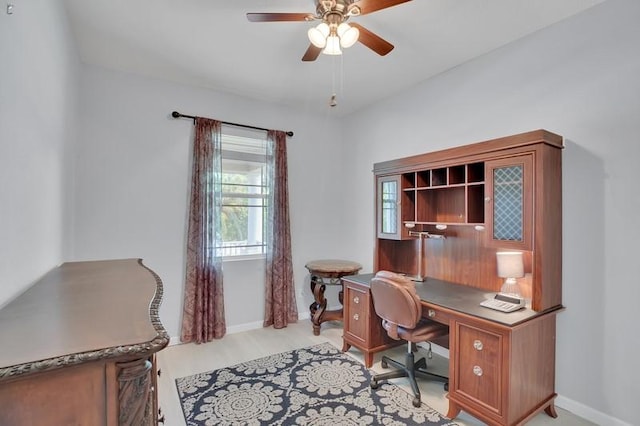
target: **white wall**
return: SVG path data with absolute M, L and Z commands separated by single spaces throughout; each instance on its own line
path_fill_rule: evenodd
M 64 12 L 59 1 L 37 0 L 25 2 L 16 2 L 13 15 L 6 14 L 4 3 L 0 15 L 0 265 L 0 306 L 11 300 L 47 271 L 62 261 L 64 254 L 64 238 L 70 219 L 67 198 L 71 193 L 67 188 L 71 177 L 68 173 L 76 109 L 78 61 L 68 29 Z
M 89 67 L 82 68 L 80 113 L 75 106 L 77 63 L 59 1 L 17 2 L 14 15 L 0 15 L 0 181 L 0 306 L 61 260 L 140 257 L 163 278 L 166 290 L 160 316 L 172 337 L 178 335 L 182 299 L 184 234 L 192 126 L 189 121 L 169 119 L 170 110 L 297 132 L 288 145 L 293 246 L 299 309 L 304 314 L 311 300 L 304 263 L 312 258 L 331 257 L 355 259 L 371 269 L 373 256 L 372 165 L 376 162 L 540 128 L 564 134 L 564 302 L 568 309 L 558 317 L 557 387 L 562 404 L 591 412 L 593 420 L 606 425 L 613 418 L 640 425 L 640 416 L 634 404 L 640 392 L 640 378 L 634 362 L 640 349 L 635 310 L 640 291 L 633 273 L 635 243 L 640 237 L 636 219 L 640 201 L 634 186 L 639 181 L 640 87 L 640 3 L 635 0 L 610 0 L 578 16 L 459 67 L 352 117 L 340 124 L 332 119 L 237 97 Z M 262 271 L 260 262 L 225 264 L 228 324 L 232 327 L 262 320 Z M 76 126 L 80 136 L 77 147 L 73 145 Z
M 640 374 L 636 364 L 640 347 L 637 311 L 640 292 L 635 269 L 640 229 L 638 225 L 640 168 L 638 162 L 640 158 L 640 2 L 633 0 L 610 0 L 582 14 L 470 62 L 430 80 L 412 90 L 376 105 L 344 121 L 344 138 L 348 156 L 359 159 L 352 165 L 345 211 L 351 212 L 373 200 L 372 163 L 541 128 L 564 135 L 566 148 L 563 154 L 563 302 L 567 309 L 558 316 L 557 365 L 557 390 L 565 407 L 581 410 L 599 424 L 612 424 L 612 417 L 633 424 L 640 424 L 637 402 L 640 391 Z M 344 216 L 350 225 L 354 254 L 372 250 L 373 211 L 359 209 L 360 214 Z
M 307 314 L 312 297 L 308 288 L 308 276 L 304 264 L 313 258 L 342 257 L 345 253 L 342 245 L 333 243 L 342 239 L 342 215 L 339 203 L 343 169 L 337 125 L 331 117 L 319 121 L 316 116 L 234 96 L 87 66 L 82 74 L 77 171 L 73 260 L 107 258 L 139 257 L 163 279 L 164 296 L 160 314 L 163 324 L 172 337 L 178 336 L 182 310 L 185 234 L 193 121 L 169 118 L 172 110 L 261 127 L 295 131 L 294 137 L 288 139 L 292 245 L 299 311 Z M 224 266 L 225 307 L 228 328 L 262 321 L 264 309 L 264 267 L 261 261 L 227 262 Z

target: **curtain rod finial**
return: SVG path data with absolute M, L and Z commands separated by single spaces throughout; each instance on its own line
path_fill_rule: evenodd
M 178 118 L 182 115 L 179 112 L 175 111 L 174 110 L 171 114 L 172 117 L 174 118 Z

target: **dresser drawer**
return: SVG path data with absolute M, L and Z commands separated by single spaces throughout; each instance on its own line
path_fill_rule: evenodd
M 502 416 L 502 406 L 501 402 L 503 393 L 501 372 L 502 360 L 503 335 L 478 328 L 468 324 L 458 323 L 456 330 L 456 346 L 458 350 L 458 363 L 456 371 L 457 378 L 455 392 L 466 397 L 498 415 Z

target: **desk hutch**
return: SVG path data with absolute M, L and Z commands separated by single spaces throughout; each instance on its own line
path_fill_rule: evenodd
M 448 344 L 450 356 L 449 409 L 447 416 L 454 419 L 462 409 L 489 424 L 504 425 L 522 424 L 542 410 L 554 418 L 556 314 L 562 310 L 561 289 L 562 218 L 561 169 L 562 137 L 544 129 L 406 158 L 374 164 L 376 210 L 375 271 L 388 270 L 424 278 L 416 286 L 423 303 L 423 314 L 450 327 Z M 372 274 L 344 277 L 344 351 L 354 346 L 365 352 L 365 361 L 370 367 L 373 354 L 392 345 L 373 310 L 368 284 Z M 528 302 L 524 310 L 507 314 L 480 307 L 479 302 L 499 291 L 502 283 L 496 272 L 496 252 L 503 250 L 523 252 L 526 275 L 518 281 Z

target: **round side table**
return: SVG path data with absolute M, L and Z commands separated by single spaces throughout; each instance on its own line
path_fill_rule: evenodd
M 324 294 L 327 285 L 342 285 L 341 277 L 349 275 L 355 275 L 363 266 L 356 262 L 341 260 L 325 259 L 323 260 L 314 260 L 309 262 L 304 266 L 309 270 L 311 277 L 310 286 L 314 297 L 314 301 L 310 306 L 310 313 L 313 330 L 314 335 L 319 335 L 322 322 L 333 320 L 343 320 L 343 309 L 326 311 L 327 301 Z M 343 303 L 343 292 L 341 287 L 339 294 L 339 301 L 342 306 Z

